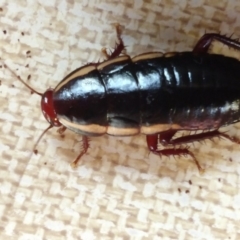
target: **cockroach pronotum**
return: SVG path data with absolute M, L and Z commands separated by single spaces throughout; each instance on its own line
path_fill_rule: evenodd
M 199 170 L 203 170 L 194 155 L 188 148 L 182 148 L 181 145 L 218 136 L 224 137 L 239 144 L 237 139 L 219 131 L 220 127 L 238 122 L 240 118 L 240 62 L 233 58 L 207 52 L 213 40 L 217 40 L 230 47 L 240 50 L 240 43 L 236 40 L 215 33 L 205 34 L 197 43 L 192 52 L 180 52 L 163 54 L 159 52 L 152 52 L 141 54 L 131 58 L 124 52 L 125 48 L 121 35 L 120 25 L 116 26 L 118 43 L 112 53 L 108 54 L 106 50 L 103 50 L 107 59 L 100 63 L 90 63 L 75 70 L 68 75 L 53 89 L 49 89 L 42 94 L 29 87 L 19 76 L 18 79 L 33 92 L 42 96 L 41 105 L 43 114 L 50 125 L 40 136 L 35 146 L 46 132 L 53 127 L 59 127 L 62 133 L 66 128 L 82 135 L 83 149 L 73 163 L 74 167 L 89 148 L 89 136 L 99 136 L 105 134 L 117 136 L 128 136 L 140 134 L 145 134 L 149 151 L 159 155 L 191 155 Z M 173 138 L 176 132 L 186 130 L 194 133 L 189 135 Z M 158 143 L 164 145 L 163 149 L 159 150 Z M 203 130 L 199 133 L 195 133 L 196 130 Z M 10 68 L 11 73 L 16 75 Z

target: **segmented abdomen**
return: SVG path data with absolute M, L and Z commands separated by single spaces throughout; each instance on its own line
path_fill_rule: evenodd
M 151 86 L 148 86 L 149 91 L 147 91 L 142 99 L 144 108 L 142 112 L 145 114 L 142 125 L 147 124 L 153 125 L 157 123 L 173 124 L 173 128 L 186 129 L 209 129 L 218 128 L 223 125 L 229 124 L 238 121 L 240 117 L 239 105 L 240 97 L 240 62 L 235 59 L 220 55 L 208 54 L 195 54 L 191 52 L 179 53 L 165 57 L 152 59 L 148 61 L 140 61 L 135 63 L 138 69 L 137 74 L 137 78 L 147 80 L 155 71 L 156 75 L 153 79 L 158 78 L 160 81 L 160 87 L 158 91 L 150 90 Z M 149 105 L 145 100 L 150 98 L 153 100 Z M 148 72 L 142 70 L 144 65 Z
M 202 55 L 185 52 L 186 53 L 167 54 L 162 56 L 158 53 L 143 54 L 131 59 L 127 56 L 120 57 L 97 64 L 89 65 L 76 70 L 65 78 L 55 89 L 54 98 L 54 106 L 62 124 L 75 131 L 83 133 L 96 135 L 106 133 L 116 135 L 131 135 L 139 133 L 151 134 L 172 128 L 179 129 L 201 129 L 216 128 L 239 120 L 240 80 L 240 64 L 237 60 L 219 55 L 204 54 Z

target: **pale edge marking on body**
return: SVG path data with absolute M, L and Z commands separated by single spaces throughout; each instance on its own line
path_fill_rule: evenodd
M 119 128 L 111 126 L 103 126 L 96 124 L 83 125 L 76 123 L 71 122 L 61 118 L 60 121 L 65 127 L 73 129 L 76 129 L 80 131 L 88 133 L 92 133 L 100 135 L 106 134 L 114 136 L 129 136 L 138 135 L 139 133 L 147 135 L 155 134 L 164 131 L 166 131 L 171 129 L 178 130 L 182 128 L 178 125 L 176 124 L 170 125 L 172 124 L 157 124 L 146 126 L 142 126 L 139 128 L 126 128 L 128 127 Z
M 113 59 L 107 60 L 97 65 L 97 69 L 100 71 L 105 67 L 109 65 L 115 64 L 116 63 L 121 62 L 132 59 L 127 55 L 125 55 L 123 56 L 117 57 Z
M 156 58 L 163 57 L 163 53 L 159 52 L 149 52 L 151 53 L 146 53 L 138 55 L 132 58 L 132 62 L 136 62 L 142 60 L 152 59 Z
M 107 66 L 115 63 L 124 61 L 125 60 L 129 60 L 130 58 L 130 57 L 126 55 L 124 56 L 118 57 L 114 59 L 107 60 L 100 64 L 95 66 L 93 65 L 88 66 L 84 66 L 72 74 L 71 74 L 65 79 L 56 87 L 54 91 L 56 92 L 63 86 L 67 84 L 71 80 L 76 78 L 87 74 L 92 71 L 97 69 L 100 70 Z M 159 52 L 155 52 L 157 53 L 147 53 L 139 55 L 133 58 L 132 61 L 135 62 L 140 60 L 157 58 L 163 56 L 163 54 Z
M 81 68 L 72 74 L 71 74 L 65 79 L 61 82 L 59 84 L 54 90 L 54 92 L 57 92 L 61 87 L 65 85 L 72 80 L 76 78 L 87 74 L 92 71 L 96 69 L 96 67 L 92 65 L 88 65 L 90 66 L 85 66 Z
M 148 135 L 151 134 L 155 134 L 159 132 L 164 131 L 171 129 L 180 129 L 180 126 L 176 124 L 157 124 L 146 126 L 142 126 L 139 128 L 126 128 L 128 127 L 119 128 L 111 126 L 103 126 L 96 124 L 83 125 L 69 121 L 60 117 L 59 120 L 64 126 L 82 131 L 88 133 L 95 133 L 100 135 L 105 134 L 116 136 L 127 136 L 136 135 L 140 133 Z M 74 73 L 64 80 L 58 86 L 55 91 L 56 91 L 73 79 L 84 75 L 96 69 L 100 70 L 109 65 L 131 59 L 127 55 L 125 56 L 117 57 L 117 58 L 105 61 L 97 66 L 87 66 L 83 67 Z M 160 52 L 149 53 L 145 53 L 137 56 L 132 59 L 133 63 L 141 60 L 157 58 L 164 55 Z

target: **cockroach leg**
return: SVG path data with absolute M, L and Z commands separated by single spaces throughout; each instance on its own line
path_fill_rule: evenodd
M 172 139 L 175 134 L 178 130 L 169 130 L 153 135 L 147 135 L 147 142 L 149 150 L 154 153 L 160 155 L 168 155 L 166 156 L 175 155 L 189 155 L 192 157 L 196 164 L 200 172 L 202 172 L 203 171 L 201 167 L 195 157 L 193 153 L 191 153 L 188 149 L 184 148 L 177 149 L 173 148 L 169 149 L 158 150 L 158 143 L 163 144 L 161 145 L 170 147 L 168 146 L 174 147 L 177 145 L 192 143 L 198 141 L 202 141 L 207 139 L 211 139 L 215 137 L 222 137 L 238 144 L 240 144 L 240 140 L 234 137 L 229 136 L 225 133 L 219 132 L 218 130 L 214 130 L 207 132 L 203 132 L 201 133 L 184 136 L 173 139 Z
M 57 132 L 61 135 L 64 133 L 67 128 L 64 126 L 62 126 L 58 128 Z
M 122 32 L 120 23 L 115 25 L 117 37 L 118 41 L 118 43 L 116 43 L 115 49 L 111 52 L 109 53 L 111 54 L 108 53 L 106 48 L 104 48 L 103 47 L 102 52 L 108 60 L 111 59 L 115 58 L 121 55 L 122 52 L 125 51 L 125 46 L 121 36 Z
M 175 149 L 177 148 L 166 149 L 158 150 L 158 143 L 160 138 L 162 140 L 161 143 L 164 142 L 164 145 L 167 145 L 167 141 L 168 142 L 170 142 L 168 145 L 173 145 L 173 146 L 175 145 L 171 143 L 172 140 L 171 139 L 176 132 L 177 131 L 167 131 L 163 133 L 166 137 L 166 139 L 164 139 L 164 136 L 160 136 L 163 134 L 148 135 L 146 136 L 147 144 L 149 149 L 152 153 L 162 156 L 160 155 L 169 156 L 173 156 L 177 155 L 178 156 L 183 155 L 187 155 L 191 156 L 195 163 L 200 173 L 204 173 L 204 169 L 202 168 L 192 152 L 191 152 L 186 148 L 181 148 Z
M 237 143 L 235 144 L 240 144 L 240 140 L 238 138 L 230 136 L 225 133 L 219 132 L 219 135 L 217 136 L 222 137 L 231 141 L 232 142 Z
M 183 136 L 173 139 L 172 138 L 177 131 L 175 130 L 169 130 L 159 134 L 159 142 L 164 146 L 185 144 L 202 141 L 207 139 L 211 139 L 215 137 L 222 137 L 227 139 L 238 144 L 240 144 L 240 140 L 236 139 L 238 138 L 232 137 L 230 136 L 225 133 L 219 132 L 218 130 L 214 130 L 206 132 L 191 134 L 192 135 Z
M 111 54 L 108 53 L 106 48 L 105 47 L 101 49 L 101 51 L 105 57 L 106 59 L 110 59 Z
M 86 154 L 88 149 L 90 145 L 89 144 L 89 138 L 86 136 L 82 136 L 82 150 L 78 156 L 71 164 L 72 167 L 75 168 L 76 168 L 79 161 L 84 154 Z
M 204 34 L 200 39 L 195 46 L 193 50 L 194 53 L 207 53 L 212 43 L 212 41 L 216 40 L 230 47 L 235 49 L 240 50 L 240 42 L 237 40 L 232 39 L 223 35 L 218 34 L 214 33 L 207 33 L 209 34 Z

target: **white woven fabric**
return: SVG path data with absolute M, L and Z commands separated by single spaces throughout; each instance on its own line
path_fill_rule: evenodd
M 239 223 L 240 219 L 240 199 L 239 184 L 240 162 L 240 146 L 226 140 L 207 141 L 203 144 L 196 144 L 190 147 L 206 172 L 201 176 L 191 158 L 160 158 L 148 152 L 144 136 L 121 138 L 104 136 L 97 138 L 92 138 L 90 151 L 83 158 L 77 169 L 73 169 L 69 166 L 81 149 L 81 137 L 67 130 L 62 139 L 55 130 L 50 130 L 38 145 L 38 155 L 31 155 L 33 146 L 39 136 L 48 125 L 41 113 L 39 96 L 31 93 L 6 69 L 0 68 L 0 125 L 1 129 L 0 154 L 1 158 L 0 165 L 0 239 L 40 240 L 79 239 L 87 240 L 96 239 L 132 240 L 149 239 L 240 239 Z M 116 37 L 113 24 L 120 23 L 123 27 L 123 38 L 130 56 L 149 51 L 189 51 L 204 32 L 220 32 L 240 37 L 240 1 L 200 1 L 122 0 L 118 1 L 96 0 L 58 1 L 2 0 L 0 4 L 0 19 L 1 25 L 0 38 L 2 66 L 5 62 L 37 91 L 44 92 L 49 86 L 53 87 L 69 72 L 88 62 L 95 62 L 102 59 L 101 47 L 114 47 Z M 229 134 L 239 136 L 239 124 L 227 128 Z M 230 53 L 239 56 L 237 51 Z M 228 52 L 228 48 L 223 49 Z

